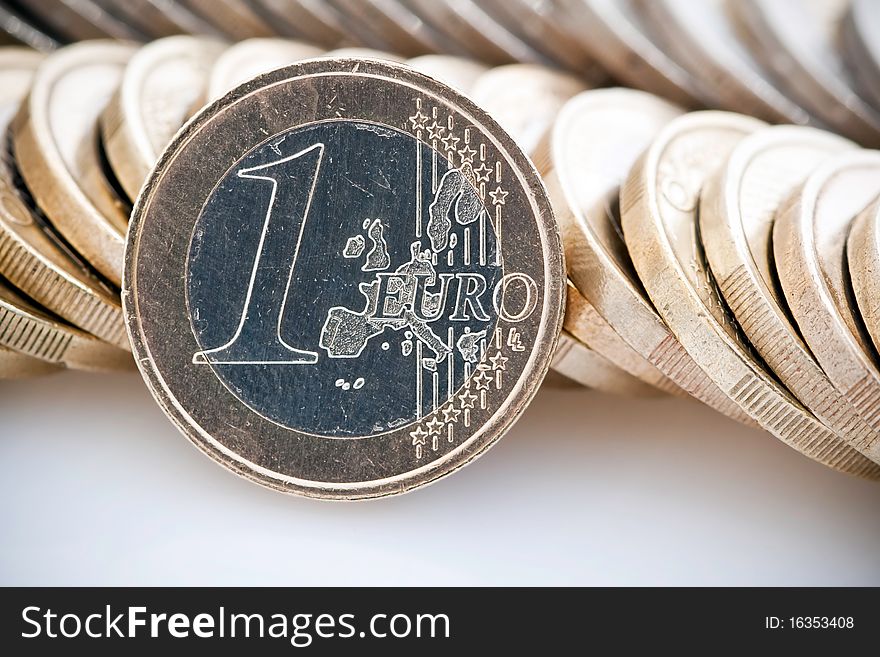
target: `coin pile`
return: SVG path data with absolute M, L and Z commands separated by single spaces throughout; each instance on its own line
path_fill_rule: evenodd
M 210 166 L 192 161 L 189 175 L 174 161 L 187 159 L 182 125 L 211 134 L 199 158 L 215 157 L 226 171 L 252 151 L 226 152 L 244 126 L 206 129 L 248 93 L 266 96 L 252 123 L 286 111 L 254 77 L 302 61 L 345 61 L 351 70 L 383 60 L 375 76 L 426 74 L 471 99 L 505 130 L 541 174 L 561 237 L 567 271 L 564 320 L 550 367 L 569 380 L 607 393 L 690 395 L 743 424 L 758 426 L 810 458 L 843 472 L 880 480 L 880 152 L 866 149 L 880 146 L 880 7 L 868 2 L 753 0 L 738 2 L 524 0 L 165 1 L 49 0 L 0 3 L 0 24 L 7 41 L 27 45 L 0 47 L 0 126 L 6 134 L 0 170 L 0 379 L 42 374 L 64 367 L 104 371 L 134 368 L 129 336 L 144 332 L 141 314 L 162 315 L 165 297 L 135 287 L 136 264 L 124 259 L 130 214 L 137 203 L 139 231 L 165 194 L 181 207 L 196 187 L 227 189 L 219 178 L 195 182 Z M 444 211 L 458 213 L 470 184 L 500 243 L 479 248 L 502 251 L 500 219 L 512 207 L 499 162 L 482 177 L 486 145 L 471 149 L 472 134 L 498 140 L 490 126 L 457 135 L 452 116 L 464 102 L 451 92 L 447 123 L 418 105 L 409 119 L 416 138 L 445 155 L 460 178 Z M 452 362 L 452 332 L 446 344 L 424 324 L 409 324 L 408 339 L 434 381 L 434 411 L 438 435 L 444 402 L 437 392 L 438 362 Z M 502 341 L 515 353 L 518 341 L 498 331 L 496 368 L 487 367 L 493 340 L 458 347 L 478 351 L 467 376 L 504 369 Z M 463 275 L 455 312 L 480 316 L 479 295 L 493 274 L 486 269 L 479 284 Z M 344 258 L 360 258 L 367 242 L 386 244 L 388 227 L 364 220 L 364 234 L 347 239 Z M 167 382 L 149 374 L 154 346 L 141 343 L 134 351 L 153 392 L 179 426 L 186 425 L 159 391 Z M 301 422 L 246 398 L 248 382 L 218 377 L 251 409 L 279 424 Z M 170 233 L 149 250 L 150 268 L 175 267 L 175 239 Z M 308 495 L 355 497 L 399 492 L 385 483 L 360 495 L 292 487 Z M 176 276 L 198 274 L 200 251 L 193 246 Z M 219 369 L 218 347 L 185 356 Z M 418 460 L 440 447 L 413 434 Z M 189 282 L 195 334 L 199 332 L 199 294 Z M 448 255 L 429 226 L 434 262 Z M 261 477 L 222 456 L 217 459 L 251 479 Z M 339 378 L 335 386 L 351 392 L 365 381 Z M 129 261 L 140 249 L 141 234 L 128 238 Z M 204 225 L 187 228 L 194 244 L 202 244 Z M 528 400 L 528 395 L 502 418 L 505 428 Z M 505 282 L 492 302 L 504 317 Z M 546 364 L 526 367 L 522 377 L 543 375 Z M 407 271 L 427 265 L 414 249 Z M 247 304 L 261 269 L 250 255 L 253 270 Z M 227 225 L 225 249 L 241 248 Z M 441 169 L 429 186 L 442 198 Z M 552 311 L 544 315 L 539 333 L 553 326 Z M 350 108 L 340 103 L 334 116 L 347 118 Z M 282 132 L 257 125 L 266 139 Z M 535 299 L 526 284 L 524 308 Z M 205 285 L 223 284 L 206 272 Z M 288 158 L 312 157 L 308 148 Z

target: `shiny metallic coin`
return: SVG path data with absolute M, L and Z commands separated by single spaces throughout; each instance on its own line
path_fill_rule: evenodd
M 98 0 L 26 0 L 27 8 L 30 13 L 39 19 L 42 24 L 68 41 L 102 38 L 112 38 L 138 40 L 144 40 L 144 35 L 104 9 Z
M 853 223 L 847 242 L 848 264 L 849 274 L 854 294 L 858 304 L 858 310 L 874 345 L 876 351 L 880 351 L 880 301 L 880 198 L 857 216 Z
M 184 6 L 204 20 L 209 22 L 223 34 L 233 39 L 240 40 L 253 38 L 272 37 L 277 33 L 251 6 L 247 0 L 179 0 Z
M 471 92 L 478 79 L 489 70 L 487 66 L 471 59 L 449 55 L 424 55 L 407 60 L 406 64 L 415 70 L 429 76 L 433 77 L 447 85 L 455 88 L 467 95 Z
M 270 39 L 249 39 L 238 43 L 226 49 L 216 60 L 210 72 L 206 93 L 206 102 L 215 100 L 240 84 L 262 73 L 305 59 L 321 55 L 325 52 L 317 47 L 306 43 L 287 39 L 272 38 Z
M 418 47 L 412 52 L 406 47 L 412 45 L 408 38 L 399 47 L 391 40 L 398 31 L 392 23 L 390 27 L 391 31 L 383 13 L 375 9 L 370 2 L 362 0 L 324 0 L 325 12 L 336 14 L 336 19 L 346 33 L 350 35 L 351 41 L 364 47 L 397 52 L 404 56 L 408 56 L 427 52 L 424 48 Z
M 857 414 L 854 407 L 839 393 L 818 364 L 790 319 L 785 301 L 780 297 L 772 255 L 771 237 L 775 212 L 808 174 L 830 156 L 855 147 L 852 143 L 828 133 L 806 127 L 778 126 L 746 137 L 734 148 L 725 164 L 707 182 L 700 197 L 700 234 L 711 270 L 726 302 L 750 342 L 784 385 L 819 419 L 851 445 L 874 460 L 880 458 L 879 434 Z
M 585 312 L 577 313 L 570 293 L 565 326 L 595 349 L 621 366 L 623 357 L 639 367 L 644 371 L 654 371 L 652 383 L 670 391 L 672 383 L 726 415 L 750 423 L 750 418 L 719 389 L 690 357 L 662 321 L 647 296 L 634 270 L 622 236 L 617 209 L 619 188 L 635 161 L 664 125 L 683 112 L 680 108 L 651 94 L 627 89 L 603 89 L 584 93 L 574 98 L 564 107 L 544 145 L 546 153 L 538 156 L 556 216 L 563 233 L 569 277 L 586 300 L 582 304 L 602 321 L 594 320 Z M 610 333 L 620 337 L 605 348 L 602 343 Z M 581 329 L 573 325 L 576 315 Z
M 62 236 L 103 275 L 116 285 L 121 283 L 123 247 L 128 217 L 126 209 L 103 174 L 98 147 L 98 119 L 121 80 L 126 63 L 134 51 L 132 46 L 108 41 L 90 41 L 66 47 L 47 57 L 38 69 L 30 92 L 15 118 L 11 131 L 15 157 L 25 183 L 39 206 Z
M 492 68 L 477 80 L 470 92 L 471 98 L 492 115 L 530 157 L 534 157 L 536 149 L 566 101 L 588 88 L 582 79 L 555 69 L 533 64 L 511 64 Z
M 47 314 L 23 298 L 9 286 L 0 281 L 0 346 L 17 351 L 28 356 L 51 363 L 88 371 L 109 371 L 134 369 L 131 354 L 83 332 Z
M 472 0 L 447 0 L 440 2 L 433 0 L 401 0 L 432 26 L 460 46 L 464 47 L 468 53 L 490 64 L 503 64 L 517 62 L 528 63 L 549 64 L 550 60 L 503 26 Z
M 738 39 L 723 7 L 724 0 L 707 0 L 700 2 L 685 0 L 634 0 L 653 22 L 654 33 L 666 51 L 686 70 L 708 88 L 724 108 L 752 115 L 773 122 L 805 124 L 811 120 L 807 112 L 778 90 Z
M 786 94 L 831 128 L 865 145 L 880 146 L 880 113 L 856 94 L 835 46 L 836 32 L 846 5 L 838 0 L 809 2 L 798 0 L 747 0 L 728 3 L 744 41 Z
M 124 308 L 142 373 L 164 410 L 198 447 L 237 473 L 279 490 L 321 497 L 351 499 L 400 493 L 448 474 L 474 458 L 500 437 L 530 401 L 548 367 L 562 322 L 564 272 L 558 231 L 537 173 L 511 139 L 475 104 L 443 85 L 408 68 L 376 60 L 315 59 L 269 73 L 243 85 L 203 111 L 178 134 L 150 178 L 134 212 L 126 256 Z
M 560 10 L 552 0 L 478 0 L 478 4 L 499 23 L 536 50 L 563 67 L 582 76 L 592 84 L 603 81 L 607 76 L 592 54 L 584 46 L 582 40 L 574 37 L 562 28 L 562 18 Z
M 340 24 L 337 12 L 328 12 L 323 0 L 253 0 L 252 5 L 280 34 L 297 38 L 329 48 L 351 41 L 347 34 L 344 26 Z
M 56 238 L 42 226 L 38 217 L 23 201 L 16 191 L 11 163 L 0 157 L 0 275 L 34 300 L 64 319 L 121 348 L 128 349 L 129 345 L 122 319 L 122 312 L 118 294 L 106 286 Z M 0 50 L 0 134 L 4 134 L 22 98 L 26 95 L 35 70 L 42 59 L 36 52 L 21 49 Z
M 226 47 L 224 42 L 205 37 L 197 37 L 180 35 L 157 40 L 141 48 L 131 59 L 125 70 L 121 83 L 101 116 L 101 133 L 107 158 L 120 184 L 130 199 L 136 198 L 145 179 L 164 148 L 174 134 L 200 105 L 206 90 L 211 67 Z
M 814 417 L 762 367 L 723 304 L 703 256 L 699 240 L 697 218 L 700 189 L 711 172 L 721 165 L 741 139 L 766 125 L 753 118 L 721 112 L 697 112 L 674 119 L 660 133 L 634 167 L 621 192 L 622 221 L 625 239 L 634 265 L 655 307 L 683 346 L 716 384 L 774 436 L 815 460 L 839 470 L 876 479 L 880 477 L 880 467 L 841 440 Z
M 616 394 L 638 396 L 649 396 L 656 395 L 658 391 L 619 369 L 564 330 L 560 336 L 551 364 L 551 368 L 568 379 L 591 389 Z
M 863 97 L 869 100 L 876 108 L 880 108 L 880 6 L 873 0 L 852 0 L 844 12 L 839 29 L 837 43 L 849 72 Z
M 880 193 L 880 153 L 873 151 L 854 151 L 836 156 L 815 170 L 777 213 L 773 233 L 773 247 L 778 276 L 791 312 L 804 339 L 828 377 L 867 422 L 876 428 L 880 426 L 880 371 L 873 356 L 870 338 L 865 335 L 850 295 L 846 265 L 846 241 L 852 219 Z
M 33 24 L 13 8 L 0 3 L 0 43 L 4 44 L 28 46 L 42 52 L 52 51 L 60 45 L 56 37 L 48 34 L 43 28 Z
M 640 16 L 632 7 L 632 0 L 557 0 L 572 31 L 602 66 L 623 82 L 663 96 L 688 107 L 712 104 L 712 98 L 708 92 L 698 87 L 687 72 L 653 43 Z
M 328 51 L 322 56 L 328 58 L 350 58 L 369 59 L 401 63 L 405 62 L 405 58 L 395 53 L 363 47 L 346 47 Z
M 221 32 L 212 24 L 176 0 L 95 0 L 101 3 L 105 10 L 130 24 L 143 33 L 153 37 L 158 38 L 181 34 L 200 34 L 218 37 L 222 36 Z

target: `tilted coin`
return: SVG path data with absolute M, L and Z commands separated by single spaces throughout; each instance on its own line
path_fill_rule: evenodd
M 67 41 L 103 38 L 137 39 L 140 35 L 123 22 L 110 15 L 95 0 L 27 0 L 27 11 L 44 25 Z
M 131 354 L 83 332 L 47 314 L 23 298 L 4 283 L 0 281 L 0 345 L 38 359 L 76 369 L 92 371 L 104 371 L 127 370 L 133 368 Z
M 19 197 L 14 186 L 14 172 L 4 153 L 0 158 L 0 275 L 34 300 L 70 322 L 119 347 L 128 349 L 129 345 L 122 319 L 122 312 L 118 294 L 107 287 L 67 250 L 57 238 L 41 226 L 35 213 Z M 43 58 L 35 52 L 22 49 L 2 49 L 0 53 L 0 134 L 5 134 L 8 124 L 29 87 L 34 71 Z
M 841 20 L 837 42 L 848 69 L 862 95 L 873 103 L 875 107 L 880 108 L 880 8 L 874 0 L 852 0 L 847 7 Z
M 395 53 L 363 47 L 346 47 L 328 51 L 322 56 L 329 58 L 356 58 L 371 59 L 401 63 L 405 61 L 405 58 Z
M 399 493 L 446 475 L 481 453 L 507 429 L 531 399 L 548 367 L 562 322 L 564 269 L 557 228 L 537 173 L 511 139 L 473 102 L 430 78 L 386 61 L 318 58 L 265 74 L 231 92 L 189 121 L 164 154 L 139 197 L 129 234 L 123 301 L 133 345 L 147 383 L 164 410 L 198 447 L 237 473 L 279 490 L 329 498 L 364 498 Z
M 326 0 L 253 0 L 252 7 L 266 18 L 280 34 L 301 39 L 329 48 L 349 41 L 344 28 L 339 22 L 337 15 L 328 13 L 324 4 Z
M 216 59 L 210 72 L 206 93 L 206 101 L 213 101 L 240 84 L 262 73 L 285 66 L 300 60 L 321 55 L 324 51 L 317 47 L 303 42 L 287 39 L 275 38 L 246 39 L 229 47 Z
M 556 216 L 563 233 L 569 277 L 589 308 L 601 321 L 594 320 L 585 312 L 574 314 L 573 295 L 569 295 L 566 327 L 592 347 L 631 373 L 640 368 L 642 380 L 651 373 L 653 384 L 670 391 L 674 385 L 727 415 L 744 422 L 752 422 L 705 374 L 690 357 L 658 316 L 635 273 L 622 237 L 617 209 L 619 188 L 637 158 L 665 124 L 682 113 L 681 108 L 648 93 L 627 89 L 603 89 L 583 93 L 569 101 L 562 110 L 544 145 L 546 150 L 537 160 L 547 163 L 542 171 Z M 606 348 L 601 344 L 612 334 L 620 337 Z
M 4 5 L 0 5 L 0 43 L 5 44 L 28 46 L 43 52 L 52 51 L 60 45 L 56 38 L 45 32 L 42 28 L 32 24 L 15 10 Z
M 710 90 L 724 108 L 752 115 L 769 121 L 802 124 L 810 122 L 810 116 L 799 106 L 778 90 L 738 39 L 723 7 L 724 0 L 707 0 L 700 2 L 681 0 L 635 0 L 637 5 L 653 20 L 654 33 L 665 49 L 684 68 Z
M 607 76 L 594 57 L 584 46 L 582 40 L 574 37 L 562 28 L 562 19 L 558 7 L 550 0 L 479 0 L 480 6 L 497 21 L 532 47 L 563 67 L 582 76 L 592 84 L 604 80 Z
M 492 115 L 530 157 L 534 157 L 536 149 L 561 108 L 569 98 L 587 89 L 587 85 L 579 77 L 551 68 L 534 64 L 511 64 L 492 68 L 477 80 L 469 94 L 480 106 Z
M 616 77 L 626 83 L 663 96 L 683 105 L 690 107 L 711 103 L 711 98 L 705 90 L 698 88 L 687 72 L 655 45 L 648 35 L 639 13 L 633 9 L 631 0 L 559 0 L 559 4 L 573 32 L 604 67 Z
M 121 82 L 101 115 L 101 132 L 106 156 L 120 184 L 130 199 L 135 199 L 148 173 L 173 135 L 197 108 L 204 95 L 211 66 L 224 50 L 225 43 L 211 38 L 180 35 L 157 40 L 138 50 L 127 65 Z
M 453 87 L 466 94 L 470 93 L 479 78 L 490 69 L 487 66 L 472 59 L 448 55 L 436 54 L 438 55 L 424 55 L 407 60 L 405 64 L 422 73 L 435 78 L 447 85 Z
M 186 7 L 203 19 L 211 23 L 222 33 L 231 38 L 239 40 L 254 38 L 266 38 L 275 36 L 276 32 L 250 5 L 246 0 L 181 0 Z
M 402 0 L 429 24 L 442 33 L 449 39 L 466 48 L 467 52 L 491 64 L 503 64 L 517 62 L 546 64 L 550 63 L 548 58 L 537 51 L 503 26 L 472 0 L 447 0 L 441 3 L 434 0 Z
M 550 368 L 568 379 L 591 389 L 616 394 L 638 396 L 649 396 L 658 394 L 657 390 L 634 377 L 622 371 L 574 337 L 564 331 L 560 335 Z
M 854 92 L 840 56 L 835 47 L 836 30 L 847 4 L 839 0 L 808 2 L 800 0 L 747 0 L 728 3 L 745 42 L 782 89 L 809 112 L 836 131 L 865 145 L 880 146 L 880 114 Z
M 125 65 L 134 51 L 132 46 L 110 41 L 88 41 L 63 48 L 49 56 L 39 67 L 28 97 L 19 110 L 12 125 L 12 139 L 16 161 L 27 186 L 38 204 L 61 235 L 102 274 L 117 286 L 121 281 L 123 248 L 128 215 L 111 185 L 104 177 L 98 151 L 98 118 L 121 80 Z
M 620 194 L 624 236 L 635 267 L 655 307 L 679 341 L 715 383 L 775 437 L 813 459 L 838 470 L 872 478 L 880 478 L 880 464 L 873 463 L 826 428 L 768 373 L 752 352 L 720 298 L 701 251 L 697 221 L 699 193 L 704 181 L 727 157 L 741 139 L 766 125 L 751 117 L 721 112 L 696 112 L 671 120 L 636 163 Z
M 853 223 L 847 242 L 848 263 L 850 279 L 861 317 L 868 331 L 876 350 L 880 351 L 880 224 L 880 198 L 860 213 Z
M 880 371 L 873 356 L 870 338 L 865 336 L 849 293 L 845 260 L 847 236 L 852 219 L 880 193 L 880 153 L 873 151 L 854 151 L 835 156 L 814 171 L 778 212 L 773 229 L 773 247 L 778 276 L 791 312 L 804 339 L 828 377 L 867 422 L 880 429 Z
M 710 268 L 725 300 L 750 342 L 784 385 L 821 421 L 861 452 L 877 461 L 878 434 L 857 413 L 854 407 L 839 393 L 823 371 L 791 322 L 785 301 L 779 295 L 771 244 L 773 221 L 776 211 L 808 174 L 830 156 L 854 147 L 851 142 L 812 128 L 796 126 L 777 126 L 746 137 L 733 150 L 729 158 L 704 186 L 700 203 L 700 234 Z

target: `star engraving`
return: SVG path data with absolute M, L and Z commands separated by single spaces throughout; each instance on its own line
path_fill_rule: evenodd
M 412 125 L 414 131 L 423 130 L 427 124 L 429 117 L 422 112 L 420 107 L 415 114 L 409 118 Z
M 431 140 L 440 140 L 445 130 L 444 126 L 440 124 L 435 120 L 434 122 L 427 126 L 428 135 Z
M 492 382 L 494 382 L 494 377 L 485 370 L 481 370 L 473 379 L 477 390 L 488 390 Z
M 426 443 L 426 439 L 429 435 L 429 432 L 424 429 L 420 424 L 417 428 L 409 433 L 412 438 L 412 445 L 423 445 Z
M 435 415 L 431 420 L 426 423 L 429 435 L 438 435 L 445 424 Z
M 502 351 L 497 351 L 495 355 L 489 358 L 490 363 L 491 362 L 493 370 L 506 370 L 506 362 L 510 359 L 502 355 Z
M 450 132 L 443 138 L 441 140 L 446 150 L 455 150 L 457 144 L 460 140 L 460 138 L 455 136 L 454 134 Z
M 453 423 L 457 422 L 458 418 L 462 411 L 453 406 L 446 407 L 442 410 L 444 422 L 449 423 Z
M 493 170 L 484 163 L 482 163 L 478 168 L 473 171 L 478 181 L 484 182 L 488 182 L 491 174 Z
M 463 409 L 473 409 L 475 403 L 478 398 L 467 389 L 458 397 L 461 403 Z
M 509 192 L 505 191 L 498 185 L 493 191 L 489 192 L 489 195 L 492 199 L 493 203 L 500 205 L 504 205 Z
M 477 153 L 477 151 L 473 149 L 467 144 L 465 144 L 464 147 L 458 150 L 459 157 L 461 158 L 461 165 L 472 164 L 473 160 Z

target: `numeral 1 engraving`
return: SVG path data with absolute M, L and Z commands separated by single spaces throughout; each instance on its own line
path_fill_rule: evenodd
M 238 170 L 238 177 L 271 183 L 271 193 L 265 220 L 237 330 L 228 342 L 222 346 L 197 352 L 193 357 L 193 363 L 244 364 L 314 364 L 318 359 L 317 352 L 297 348 L 285 342 L 281 335 L 281 324 L 308 214 L 311 204 L 325 148 L 322 142 L 287 157 L 254 167 Z M 277 274 L 285 269 L 289 272 L 286 278 Z

